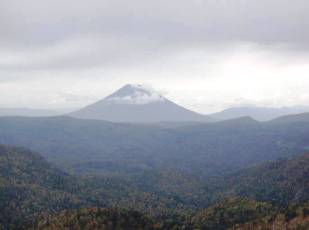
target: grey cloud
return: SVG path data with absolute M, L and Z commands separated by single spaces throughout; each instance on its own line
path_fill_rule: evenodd
M 186 49 L 195 48 L 203 49 L 238 42 L 250 42 L 274 47 L 280 51 L 282 47 L 288 51 L 306 51 L 309 47 L 309 31 L 305 29 L 309 27 L 308 0 L 190 0 L 171 0 L 167 1 L 159 0 L 134 0 L 130 1 L 122 0 L 92 0 L 88 1 L 76 0 L 47 0 L 43 1 L 35 0 L 26 1 L 18 0 L 0 1 L 0 68 L 7 71 L 22 70 L 67 68 L 67 69 L 90 68 L 96 66 L 104 66 L 140 63 Z
M 147 36 L 153 39 L 181 40 L 185 41 L 224 40 L 241 40 L 259 42 L 278 42 L 307 43 L 309 32 L 303 28 L 308 28 L 309 20 L 308 12 L 309 4 L 307 0 L 296 0 L 292 2 L 288 0 L 197 0 L 190 1 L 184 0 L 172 0 L 168 1 L 158 0 L 143 1 L 139 0 L 133 0 L 129 2 L 124 0 L 94 0 L 90 1 L 72 0 L 62 1 L 58 0 L 34 1 L 24 1 L 12 0 L 1 3 L 2 30 L 0 34 L 17 42 L 49 42 L 58 40 L 73 34 L 86 33 L 92 32 L 106 34 L 122 35 Z

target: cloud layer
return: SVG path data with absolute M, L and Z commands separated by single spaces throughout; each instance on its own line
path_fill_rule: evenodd
M 78 107 L 102 97 L 123 84 L 130 83 L 147 83 L 166 92 L 172 99 L 201 112 L 216 110 L 235 104 L 247 103 L 277 106 L 295 104 L 309 104 L 307 92 L 309 83 L 306 79 L 308 75 L 309 47 L 309 2 L 305 0 L 218 0 L 172 0 L 168 1 L 158 0 L 141 1 L 107 0 L 73 1 L 47 0 L 43 1 L 35 0 L 28 1 L 11 0 L 0 2 L 0 105 L 12 107 Z

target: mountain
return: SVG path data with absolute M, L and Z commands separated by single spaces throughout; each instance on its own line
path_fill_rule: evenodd
M 78 119 L 69 117 L 47 117 L 35 118 L 13 117 L 1 117 L 0 122 L 0 143 L 9 144 L 28 147 L 43 154 L 46 158 L 60 167 L 69 168 L 76 172 L 83 173 L 139 173 L 153 169 L 164 168 L 176 169 L 189 172 L 196 171 L 202 176 L 213 176 L 266 161 L 298 154 L 305 152 L 309 145 L 309 122 L 301 122 L 293 125 L 284 123 L 283 124 L 258 122 L 250 118 L 246 117 L 228 121 L 189 125 L 169 128 L 151 124 L 131 124 L 117 123 L 95 120 Z
M 305 122 L 309 122 L 309 113 L 300 113 L 302 114 L 289 115 L 283 116 L 270 121 L 270 122 L 275 123 L 279 123 L 277 124 L 284 123 L 294 123 Z
M 147 123 L 172 121 L 170 122 L 175 122 L 186 121 L 184 122 L 195 121 L 200 121 L 204 122 L 212 120 L 208 117 L 189 110 L 174 103 L 153 90 L 140 85 L 131 85 L 129 84 L 124 86 L 112 94 L 101 100 L 95 103 L 70 114 L 68 115 L 76 118 L 89 119 L 103 120 L 115 122 Z
M 34 117 L 53 116 L 55 116 L 61 114 L 60 112 L 49 110 L 38 109 L 22 108 L 0 108 L 0 116 L 17 116 Z
M 284 107 L 279 108 L 261 107 L 255 107 L 251 106 L 253 107 L 241 107 L 229 108 L 217 113 L 211 114 L 209 114 L 210 117 L 216 120 L 225 120 L 232 119 L 240 117 L 249 116 L 253 118 L 254 119 L 261 121 L 266 121 L 278 118 L 279 117 L 287 115 L 298 114 L 302 113 L 309 112 L 309 107 L 304 106 Z

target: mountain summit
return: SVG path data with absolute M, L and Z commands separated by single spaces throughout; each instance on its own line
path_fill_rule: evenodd
M 164 102 L 165 98 L 158 93 L 152 89 L 141 85 L 134 85 L 128 84 L 111 94 L 110 96 L 106 97 L 104 101 L 107 103 L 114 104 L 144 104 L 157 103 Z
M 89 119 L 104 120 L 116 122 L 152 123 L 155 122 L 174 122 L 211 121 L 208 117 L 189 110 L 176 104 L 164 97 L 153 89 L 140 85 L 135 85 L 127 84 L 102 100 L 90 105 L 70 114 L 70 116 L 78 118 Z

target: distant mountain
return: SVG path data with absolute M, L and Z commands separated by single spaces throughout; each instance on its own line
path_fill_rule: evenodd
M 307 112 L 309 112 L 309 107 L 303 106 L 297 106 L 293 107 L 272 108 L 268 107 L 241 107 L 229 108 L 220 112 L 208 115 L 212 118 L 216 120 L 225 120 L 232 119 L 245 116 L 249 116 L 256 120 L 262 121 L 266 121 L 274 119 L 282 116 Z
M 22 108 L 0 108 L 0 116 L 15 116 L 34 117 L 38 117 L 49 116 L 53 116 L 60 115 L 60 112 L 49 110 L 38 109 Z
M 309 122 L 309 111 L 308 113 L 304 113 L 292 115 L 288 115 L 280 117 L 270 121 L 270 122 L 275 123 L 287 123 L 304 122 Z
M 79 173 L 106 173 L 111 172 L 138 173 L 158 168 L 172 168 L 184 171 L 198 171 L 200 175 L 210 176 L 220 174 L 262 162 L 305 152 L 309 145 L 309 122 L 301 122 L 294 125 L 284 123 L 279 125 L 275 122 L 259 122 L 247 117 L 226 121 L 166 128 L 159 125 L 145 124 L 129 124 L 117 123 L 95 120 L 78 119 L 66 117 L 28 118 L 20 117 L 1 117 L 0 122 L 0 143 L 25 146 L 42 153 L 45 157 L 61 166 L 67 166 Z
M 77 118 L 102 120 L 118 122 L 146 123 L 151 122 L 172 122 L 209 121 L 213 120 L 208 117 L 189 110 L 174 103 L 153 90 L 140 85 L 132 85 L 128 84 L 118 90 L 104 99 L 70 114 L 68 115 Z

